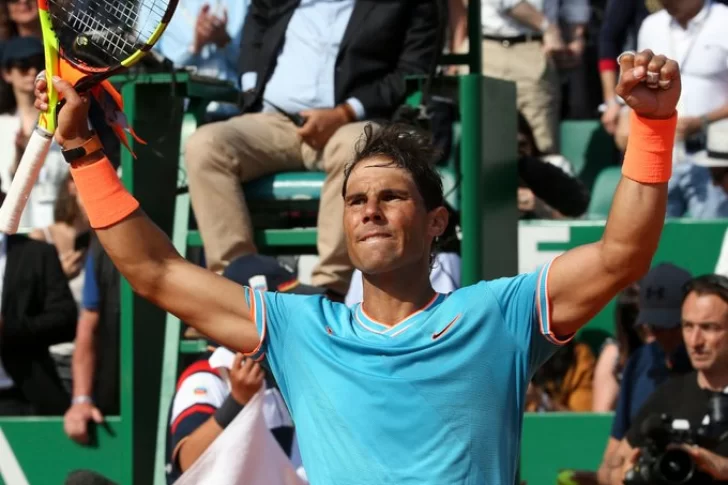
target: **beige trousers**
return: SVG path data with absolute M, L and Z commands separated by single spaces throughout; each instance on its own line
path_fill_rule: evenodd
M 219 273 L 233 260 L 240 256 L 257 252 L 254 242 L 253 227 L 241 184 L 268 174 L 305 169 L 325 171 L 327 175 L 322 189 L 318 219 L 318 236 L 317 247 L 320 260 L 312 275 L 312 284 L 346 294 L 353 269 L 348 257 L 343 230 L 343 201 L 341 196 L 344 168 L 353 158 L 355 145 L 362 134 L 366 123 L 360 122 L 347 124 L 335 132 L 322 151 L 317 151 L 303 142 L 296 132 L 296 126 L 281 114 L 258 113 L 238 116 L 225 121 L 202 125 L 188 140 L 185 147 L 185 159 L 192 205 L 203 242 L 208 268 Z
M 543 53 L 541 43 L 536 41 L 519 43 L 506 46 L 501 42 L 492 40 L 484 40 L 482 46 L 482 62 L 484 75 L 491 77 L 515 82 L 517 90 L 517 107 L 529 123 L 533 132 L 538 148 L 545 153 L 559 153 L 559 136 L 560 106 L 561 100 L 559 75 L 553 61 Z

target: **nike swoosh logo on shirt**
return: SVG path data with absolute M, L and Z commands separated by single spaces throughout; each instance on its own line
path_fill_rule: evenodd
M 460 318 L 461 314 L 459 314 L 452 320 L 441 330 L 439 332 L 433 333 L 432 337 L 433 341 L 439 338 L 453 326 L 456 321 Z

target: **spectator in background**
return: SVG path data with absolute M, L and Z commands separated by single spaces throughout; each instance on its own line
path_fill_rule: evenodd
M 53 246 L 18 235 L 7 235 L 0 233 L 0 416 L 61 415 L 68 406 L 69 398 L 59 378 L 48 350 L 49 346 L 73 340 L 77 311 L 57 254 Z M 0 205 L 5 197 L 0 190 Z
M 690 455 L 697 468 L 686 483 L 705 484 L 718 483 L 725 484 L 728 479 L 728 442 L 725 438 L 724 422 L 715 423 L 710 420 L 720 412 L 721 418 L 725 410 L 724 395 L 717 403 L 713 400 L 728 390 L 728 279 L 719 275 L 710 274 L 696 278 L 689 283 L 682 305 L 682 333 L 694 371 L 678 376 L 672 376 L 658 388 L 643 405 L 620 446 L 617 461 L 623 461 L 620 467 L 614 469 L 610 480 L 613 485 L 624 483 L 625 472 L 633 468 L 637 457 L 634 449 L 648 446 L 647 437 L 643 431 L 649 420 L 665 415 L 688 422 L 690 430 L 695 430 L 707 424 L 718 433 L 708 435 L 717 439 L 700 441 L 682 448 Z
M 78 321 L 72 365 L 73 381 L 73 397 L 71 407 L 67 409 L 64 419 L 64 430 L 69 437 L 78 443 L 89 444 L 89 422 L 101 423 L 106 415 L 119 414 L 120 363 L 120 338 L 119 334 L 120 316 L 120 280 L 118 272 L 96 238 L 93 237 L 86 260 L 82 307 Z
M 680 116 L 677 127 L 674 161 L 678 163 L 688 160 L 689 156 L 705 148 L 706 129 L 710 124 L 728 117 L 728 38 L 724 34 L 725 26 L 728 22 L 728 6 L 709 0 L 661 0 L 664 9 L 647 17 L 641 25 L 638 40 L 638 50 L 653 49 L 679 62 L 683 76 L 681 95 L 677 109 Z M 620 122 L 622 126 L 616 139 L 618 145 L 624 150 L 629 118 L 624 114 Z
M 706 141 L 707 149 L 689 157 L 686 161 L 675 166 L 672 177 L 668 185 L 668 194 L 667 217 L 689 217 L 695 219 L 711 219 L 728 217 L 728 119 L 713 123 L 708 127 Z
M 561 86 L 557 67 L 568 69 L 581 63 L 585 45 L 585 26 L 589 19 L 590 10 L 588 0 L 481 0 L 483 41 L 482 49 L 483 63 L 483 73 L 488 76 L 517 82 L 517 106 L 532 127 L 539 150 L 548 154 L 559 153 L 558 125 L 560 120 Z M 462 16 L 455 24 L 468 22 L 462 10 L 455 10 Z M 467 30 L 459 28 L 460 35 Z
M 581 216 L 587 210 L 590 199 L 589 191 L 583 183 L 574 175 L 571 163 L 564 157 L 560 155 L 544 155 L 537 147 L 533 132 L 525 117 L 519 112 L 518 119 L 518 171 L 519 175 L 518 204 L 522 218 L 553 219 Z
M 341 195 L 344 167 L 353 157 L 355 144 L 363 132 L 366 120 L 390 118 L 405 99 L 405 77 L 427 73 L 441 48 L 436 42 L 439 21 L 435 0 L 412 0 L 404 2 L 337 0 L 291 1 L 275 7 L 253 2 L 246 18 L 241 51 L 241 61 L 244 114 L 225 121 L 201 126 L 189 139 L 184 150 L 192 205 L 202 237 L 208 268 L 220 273 L 228 263 L 239 256 L 257 252 L 253 239 L 253 228 L 240 183 L 274 173 L 293 170 L 324 170 L 327 175 L 321 192 L 317 247 L 320 259 L 312 274 L 312 284 L 328 289 L 330 297 L 343 302 L 353 269 L 347 253 L 343 229 L 343 200 Z M 299 127 L 290 118 L 290 113 L 305 117 L 305 122 Z M 280 113 L 269 103 L 273 103 L 289 115 Z
M 2 50 L 6 41 L 14 37 L 35 37 L 39 39 L 42 37 L 36 0 L 20 0 L 14 1 L 8 0 L 6 1 L 0 1 L 0 59 L 2 56 Z M 15 106 L 14 99 L 8 95 L 12 93 L 12 88 L 4 79 L 0 79 L 0 113 L 3 113 L 14 110 Z M 6 183 L 9 183 L 9 179 L 6 179 Z M 1 175 L 5 177 L 6 173 Z
M 172 61 L 176 67 L 194 67 L 197 74 L 225 81 L 229 81 L 239 88 L 238 65 L 241 53 L 240 46 L 243 25 L 250 0 L 180 0 L 174 15 L 164 34 L 154 48 Z M 224 118 L 240 113 L 237 105 L 212 101 L 208 107 L 208 113 L 216 118 Z
M 225 348 L 217 348 L 214 352 L 206 354 L 183 371 L 179 379 L 170 409 L 166 451 L 167 467 L 167 484 L 172 485 L 186 470 L 190 468 L 234 419 L 256 393 L 263 392 L 264 406 L 264 418 L 269 429 L 283 451 L 292 461 L 295 469 L 302 466 L 292 421 L 279 390 L 266 382 L 267 374 L 258 363 L 240 353 L 234 354 Z M 231 363 L 223 362 L 232 359 Z
M 7 189 L 30 136 L 37 123 L 38 112 L 33 105 L 34 97 L 34 84 L 36 75 L 43 70 L 44 60 L 43 46 L 41 41 L 34 37 L 14 37 L 5 43 L 2 53 L 1 69 L 3 79 L 12 86 L 12 92 L 5 92 L 6 98 L 2 104 L 9 109 L 0 113 L 0 146 L 4 150 L 0 155 L 0 175 L 4 181 L 3 190 Z M 54 224 L 53 212 L 54 204 L 59 190 L 68 173 L 68 166 L 61 154 L 60 149 L 54 141 L 32 191 L 20 221 L 20 228 L 29 230 Z
M 0 41 L 6 41 L 16 36 L 23 37 L 29 36 L 40 39 L 42 35 L 37 5 L 37 0 L 5 0 L 0 3 Z
M 637 326 L 636 322 L 639 311 L 637 286 L 633 286 L 622 292 L 617 300 L 615 315 L 615 339 L 608 338 L 603 345 L 596 364 L 594 379 L 593 412 L 607 412 L 614 411 L 617 401 L 625 367 L 629 358 L 644 342 L 644 333 L 641 326 Z
M 599 69 L 603 94 L 603 103 L 600 109 L 602 113 L 601 122 L 608 134 L 614 135 L 616 131 L 620 113 L 624 105 L 615 92 L 618 74 L 617 58 L 621 52 L 637 49 L 637 38 L 640 26 L 646 17 L 662 8 L 660 0 L 607 0 L 604 17 L 599 36 Z
M 90 239 L 90 229 L 84 208 L 80 199 L 77 194 L 74 182 L 69 174 L 62 185 L 54 205 L 54 222 L 51 226 L 34 229 L 28 237 L 54 245 L 60 257 L 62 266 L 78 309 L 81 310 L 81 299 L 84 281 L 83 262 Z M 71 359 L 74 347 L 73 342 L 61 343 L 50 348 L 51 354 L 55 361 L 60 376 L 70 394 L 72 390 Z
M 54 223 L 49 226 L 37 228 L 30 232 L 29 237 L 46 242 L 55 246 L 60 256 L 63 269 L 69 281 L 74 298 L 80 307 L 83 284 L 83 273 L 84 259 L 90 240 L 88 220 L 81 200 L 77 195 L 75 184 L 69 173 L 62 184 L 54 205 Z
M 571 341 L 560 348 L 542 367 L 538 369 L 531 381 L 526 396 L 526 411 L 531 412 L 569 411 L 578 412 L 586 412 L 592 410 L 593 378 L 595 359 L 593 353 L 587 344 Z
M 608 485 L 611 470 L 615 465 L 614 459 L 619 443 L 625 436 L 639 410 L 654 390 L 672 374 L 686 373 L 692 369 L 683 344 L 681 326 L 681 307 L 686 285 L 692 278 L 688 271 L 668 263 L 662 263 L 653 267 L 640 283 L 639 298 L 639 312 L 636 324 L 647 327 L 646 343 L 637 349 L 630 357 L 624 369 L 621 386 L 611 432 L 597 477 L 600 484 Z

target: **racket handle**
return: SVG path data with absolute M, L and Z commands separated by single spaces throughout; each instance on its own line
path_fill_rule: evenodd
M 18 229 L 21 216 L 26 206 L 30 194 L 38 177 L 47 155 L 54 135 L 37 126 L 31 135 L 12 181 L 5 199 L 0 210 L 0 232 L 8 234 L 15 234 Z

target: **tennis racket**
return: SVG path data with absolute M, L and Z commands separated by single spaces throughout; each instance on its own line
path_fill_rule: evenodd
M 49 109 L 40 115 L 37 125 L 29 140 L 0 211 L 0 232 L 11 234 L 17 232 L 22 213 L 50 148 L 56 128 L 59 99 L 51 80 L 55 75 L 75 84 L 77 92 L 85 92 L 115 74 L 139 61 L 161 37 L 175 10 L 178 0 L 38 0 L 38 6 L 44 46 L 46 78 L 48 85 Z M 68 64 L 71 68 L 71 73 L 62 68 Z

